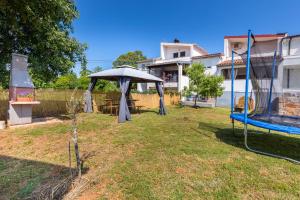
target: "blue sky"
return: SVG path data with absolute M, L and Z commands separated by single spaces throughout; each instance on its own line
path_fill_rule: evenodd
M 223 39 L 224 35 L 235 35 L 246 34 L 248 29 L 252 29 L 256 34 L 287 32 L 290 34 L 295 34 L 300 33 L 299 11 L 300 5 L 300 0 L 288 0 L 284 1 L 274 0 L 254 0 L 250 1 L 236 0 L 180 0 L 125 0 L 75 0 L 80 16 L 74 23 L 74 36 L 80 41 L 88 44 L 87 57 L 89 61 L 88 68 L 93 69 L 96 65 L 101 66 L 106 69 L 111 67 L 111 62 L 120 55 L 129 51 L 140 50 L 149 58 L 159 56 L 159 45 L 162 41 L 166 42 L 171 41 L 176 38 L 183 42 L 197 43 L 204 48 L 210 53 L 223 52 Z M 81 66 L 77 65 L 75 71 L 78 72 Z

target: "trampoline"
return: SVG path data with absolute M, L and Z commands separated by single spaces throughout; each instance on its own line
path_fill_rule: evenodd
M 288 94 L 283 92 L 283 82 L 279 75 L 279 67 L 282 61 L 282 43 L 284 39 L 292 39 L 289 37 L 281 38 L 280 44 L 279 55 L 277 52 L 277 45 L 278 38 L 271 40 L 258 40 L 249 29 L 248 34 L 247 49 L 243 52 L 239 52 L 232 50 L 231 84 L 231 112 L 230 117 L 232 121 L 233 133 L 234 131 L 234 122 L 238 121 L 244 124 L 244 142 L 246 149 L 253 152 L 265 155 L 283 159 L 299 164 L 300 164 L 300 161 L 291 158 L 257 150 L 248 146 L 248 125 L 250 125 L 261 128 L 271 131 L 277 131 L 290 134 L 300 135 L 300 117 L 292 110 L 299 109 L 300 101 L 299 94 L 289 92 Z M 243 113 L 236 113 L 234 110 L 234 101 L 235 97 L 234 90 L 234 83 L 236 71 L 234 64 L 234 55 L 241 57 L 243 62 L 246 66 L 246 77 L 245 92 L 244 109 Z M 250 112 L 248 112 L 249 92 L 254 95 L 255 108 Z M 274 54 L 270 56 L 260 50 L 262 49 L 266 50 L 266 47 L 273 48 Z M 285 101 L 290 98 L 294 100 L 288 104 L 294 108 L 289 110 L 285 109 Z M 251 93 L 249 90 L 249 81 L 252 85 Z

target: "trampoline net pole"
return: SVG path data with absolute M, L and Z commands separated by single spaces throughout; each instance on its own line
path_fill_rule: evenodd
M 245 124 L 247 124 L 248 110 L 248 95 L 249 81 L 250 65 L 251 48 L 251 40 L 250 42 L 251 38 L 251 30 L 248 30 L 248 34 L 247 49 L 247 54 L 246 71 L 246 77 L 245 92 L 244 109 L 244 116 Z
M 234 110 L 234 84 L 235 73 L 234 68 L 234 51 L 232 48 L 232 59 L 231 74 L 231 114 L 233 114 Z M 235 136 L 235 134 L 234 119 L 232 119 L 232 131 Z
M 232 59 L 231 74 L 231 115 L 234 111 L 234 80 L 235 76 L 234 65 L 234 51 L 232 48 Z

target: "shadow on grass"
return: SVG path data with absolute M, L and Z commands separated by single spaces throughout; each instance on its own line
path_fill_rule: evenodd
M 248 143 L 249 147 L 257 150 L 289 157 L 293 159 L 300 160 L 300 137 L 294 136 L 284 135 L 278 132 L 274 132 L 268 133 L 267 130 L 259 129 L 248 125 Z M 232 129 L 227 127 L 222 127 L 222 125 L 216 125 L 209 123 L 199 122 L 197 132 L 208 137 L 212 137 L 212 135 L 202 132 L 201 130 L 212 132 L 215 134 L 216 138 L 225 143 L 239 148 L 246 149 L 244 145 L 244 137 L 243 133 L 244 129 L 237 127 L 235 129 L 235 134 L 233 134 Z
M 141 109 L 139 112 L 134 110 L 131 110 L 130 113 L 132 115 L 136 115 L 146 113 L 152 113 L 159 114 L 158 110 L 158 108 L 156 112 L 156 110 L 148 109 Z M 101 114 L 116 116 L 118 116 L 119 113 L 112 112 L 112 114 L 109 112 L 98 112 Z
M 0 155 L 0 199 L 62 199 L 64 194 L 66 194 L 70 189 L 73 181 L 76 177 L 76 169 L 67 167 L 66 166 L 56 165 L 49 163 L 31 160 L 23 159 Z M 85 173 L 89 170 L 84 168 L 83 173 Z
M 158 109 L 154 110 L 150 109 L 144 109 L 140 110 L 140 113 L 136 112 L 133 113 L 135 114 L 139 114 L 148 113 L 152 113 L 159 114 L 159 113 Z

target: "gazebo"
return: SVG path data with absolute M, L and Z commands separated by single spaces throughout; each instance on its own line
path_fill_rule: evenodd
M 121 123 L 127 121 L 131 119 L 131 117 L 127 102 L 127 97 L 129 97 L 132 83 L 154 82 L 159 96 L 160 96 L 159 107 L 159 115 L 166 115 L 166 111 L 164 103 L 164 95 L 162 86 L 163 80 L 157 77 L 139 70 L 135 69 L 128 65 L 124 65 L 114 69 L 106 70 L 96 73 L 89 75 L 91 79 L 88 89 L 85 93 L 85 104 L 84 111 L 90 113 L 88 112 L 93 112 L 92 107 L 92 92 L 96 84 L 98 79 L 113 81 L 118 81 L 120 88 L 121 96 L 119 106 L 119 116 L 118 120 L 120 124 Z

